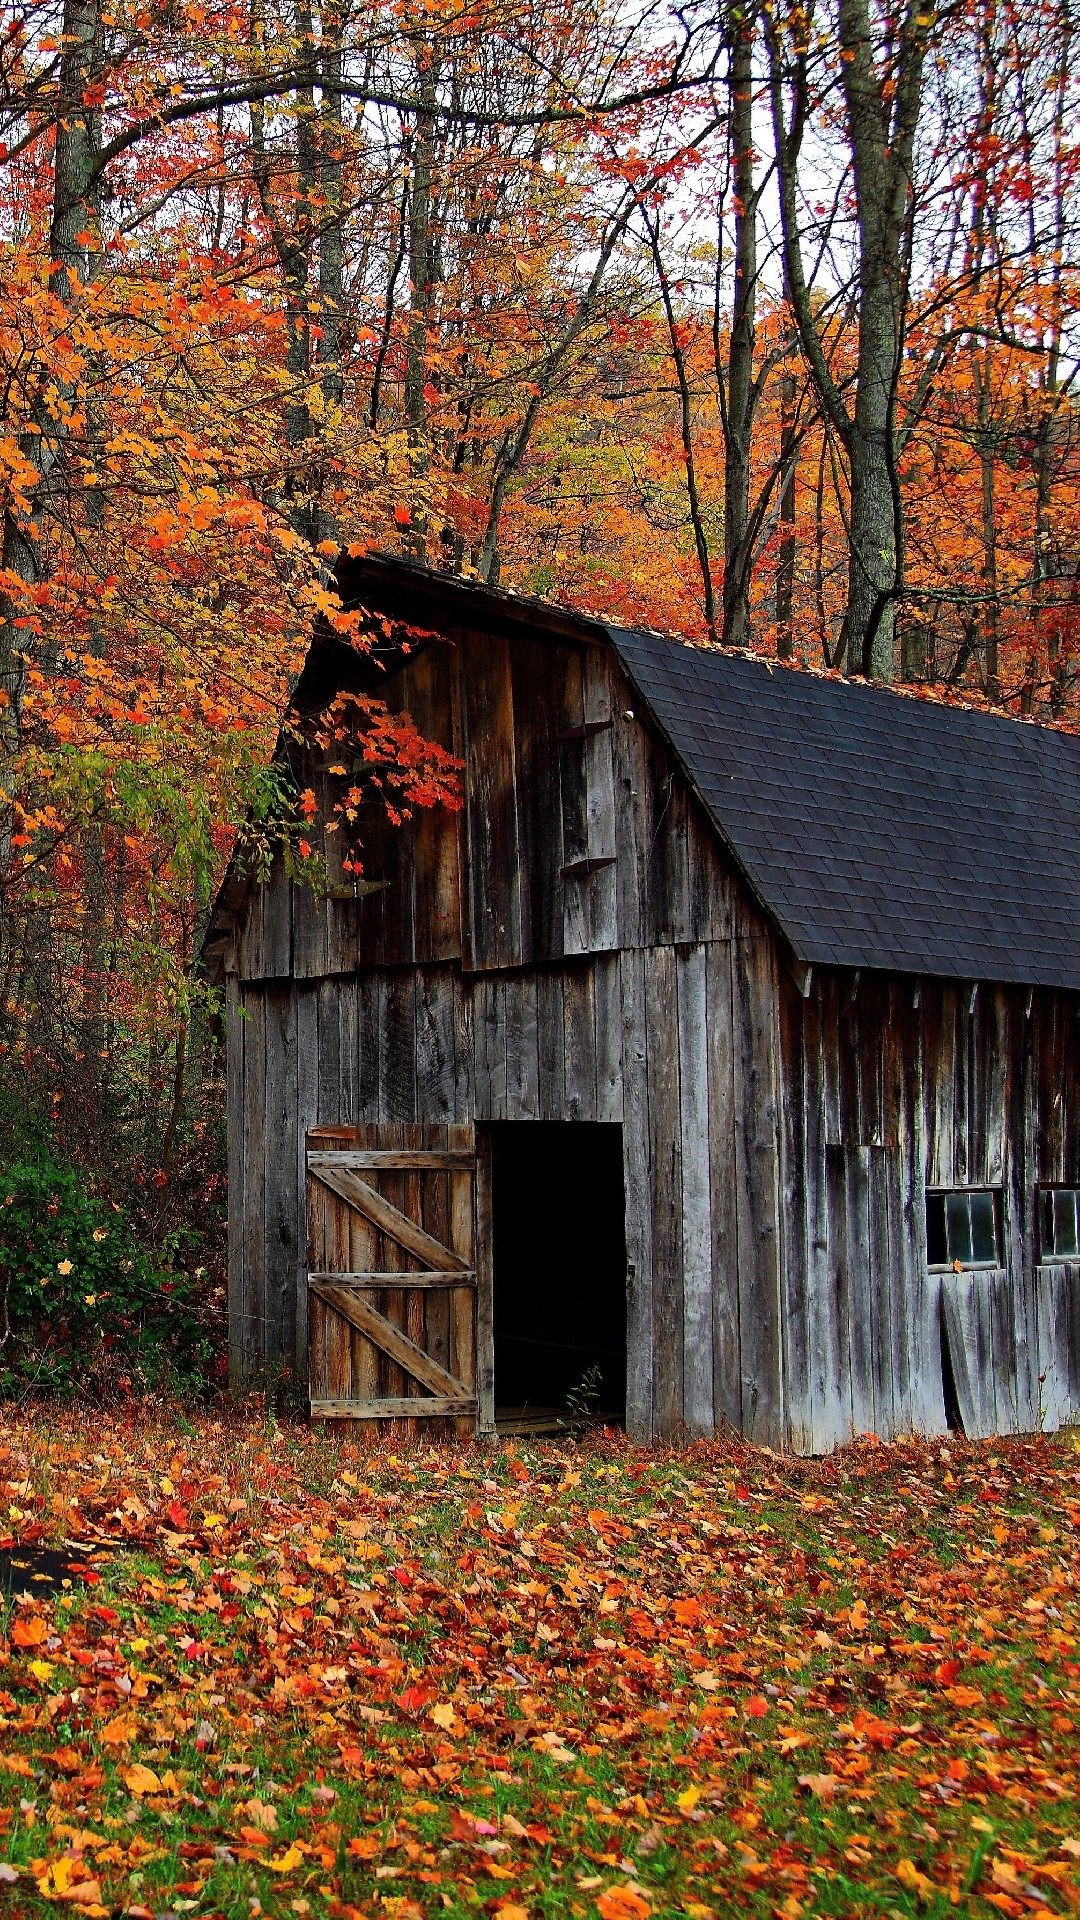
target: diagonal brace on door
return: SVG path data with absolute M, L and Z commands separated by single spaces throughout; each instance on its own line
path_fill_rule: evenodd
M 309 1289 L 369 1339 L 408 1374 L 432 1393 L 461 1403 L 467 1411 L 473 1401 L 464 1386 L 403 1332 L 352 1290 L 312 1281 Z
M 310 1170 L 312 1175 L 397 1243 L 435 1270 L 471 1271 L 468 1262 L 413 1221 L 367 1182 L 343 1169 L 314 1166 Z

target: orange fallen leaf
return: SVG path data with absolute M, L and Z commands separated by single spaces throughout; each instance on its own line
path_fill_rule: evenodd
M 39 1616 L 22 1616 L 16 1620 L 11 1630 L 10 1638 L 13 1645 L 25 1649 L 39 1646 L 45 1643 L 48 1637 L 48 1626 Z
M 624 1885 L 609 1888 L 597 1898 L 597 1908 L 602 1920 L 646 1920 L 651 1912 L 650 1903 L 634 1886 Z
M 134 1763 L 122 1772 L 121 1777 L 125 1785 L 132 1794 L 140 1796 L 161 1791 L 161 1782 L 159 1776 L 151 1769 L 140 1763 Z

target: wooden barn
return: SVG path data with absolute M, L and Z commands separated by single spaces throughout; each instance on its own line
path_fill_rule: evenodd
M 294 698 L 309 716 L 341 689 L 376 690 L 463 762 L 463 808 L 365 828 L 362 888 L 343 882 L 336 835 L 323 835 L 332 884 L 326 899 L 276 873 L 263 885 L 228 874 L 207 936 L 204 967 L 226 987 L 230 1148 L 230 1337 L 237 1376 L 284 1364 L 309 1382 L 313 1416 L 450 1421 L 461 1434 L 592 1406 L 642 1439 L 732 1428 L 771 1446 L 823 1451 L 858 1433 L 1048 1430 L 1080 1412 L 1080 739 L 1048 729 L 628 631 L 382 557 L 343 564 L 344 599 L 430 636 L 404 648 L 392 623 L 374 659 L 328 634 L 316 638 Z M 295 743 L 289 750 L 328 817 L 339 772 Z

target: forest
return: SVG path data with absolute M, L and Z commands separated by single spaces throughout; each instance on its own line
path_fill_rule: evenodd
M 518 0 L 119 0 L 31 0 L 8 8 L 0 48 L 0 490 L 0 1128 L 2 1132 L 0 1389 L 192 1383 L 220 1366 L 223 1190 L 221 1011 L 196 964 L 214 890 L 238 834 L 244 860 L 321 884 L 305 825 L 312 805 L 271 754 L 316 618 L 365 644 L 332 590 L 338 553 L 383 549 L 614 620 L 1071 726 L 1080 700 L 1077 26 L 1068 0 Z M 453 800 L 454 769 L 410 725 L 367 702 L 364 790 L 392 814 Z

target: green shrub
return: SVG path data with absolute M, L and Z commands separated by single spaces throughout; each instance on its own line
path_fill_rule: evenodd
M 0 1395 L 7 1397 L 36 1390 L 97 1397 L 158 1389 L 187 1394 L 205 1383 L 212 1350 L 200 1312 L 199 1276 L 186 1273 L 178 1262 L 179 1236 L 152 1255 L 139 1243 L 125 1210 L 95 1194 L 78 1168 L 63 1162 L 47 1137 L 23 1134 L 0 1158 Z

